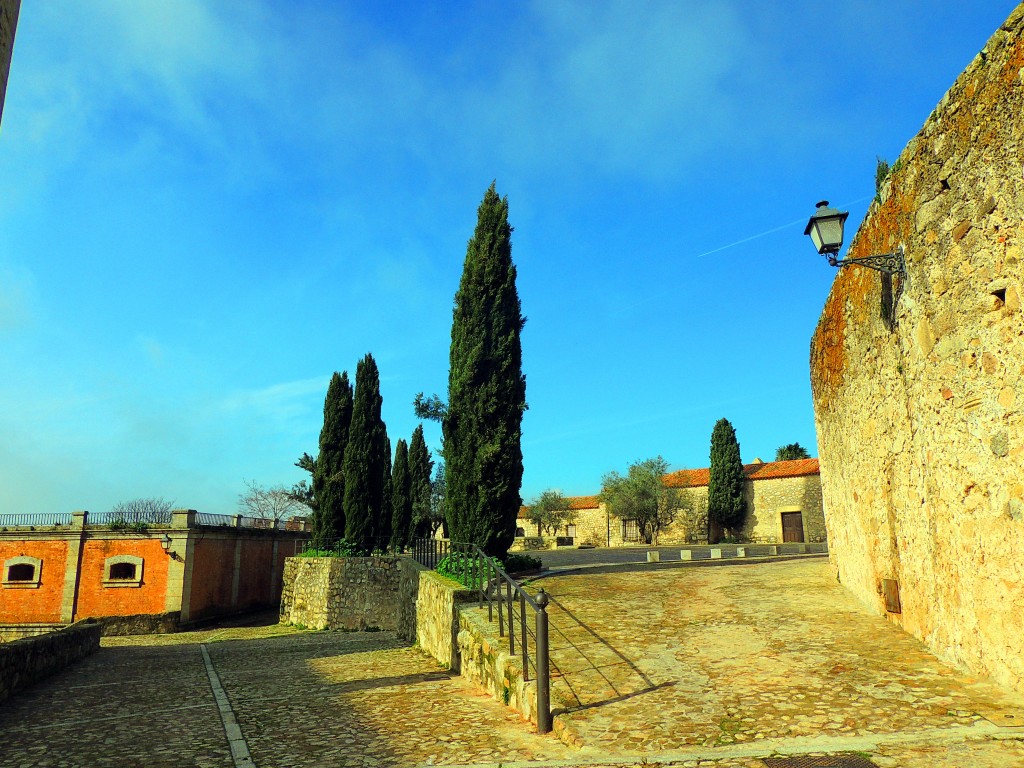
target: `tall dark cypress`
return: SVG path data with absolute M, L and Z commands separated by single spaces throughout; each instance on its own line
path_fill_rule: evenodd
M 516 286 L 516 269 L 512 261 L 507 198 L 499 198 L 492 183 L 479 207 L 475 232 L 468 244 L 462 277 L 454 302 L 447 411 L 442 423 L 447 480 L 446 514 L 452 539 L 479 544 L 488 555 L 504 556 L 514 538 L 522 477 L 521 424 L 526 405 L 520 334 L 525 323 Z
M 394 552 L 401 552 L 409 543 L 412 515 L 411 480 L 409 461 L 409 450 L 405 439 L 398 439 L 396 447 L 394 461 L 391 477 L 392 529 L 390 547 Z
M 353 407 L 353 392 L 346 372 L 339 373 L 335 372 L 330 381 L 324 405 L 324 421 L 319 440 L 319 453 L 312 471 L 312 490 L 316 504 L 313 523 L 313 546 L 319 549 L 331 547 L 344 534 L 345 522 L 343 505 L 344 491 L 344 459 Z
M 424 437 L 422 423 L 415 428 L 412 436 L 409 449 L 410 496 L 412 521 L 408 544 L 415 537 L 428 537 L 431 532 L 431 495 L 432 489 L 431 480 L 433 465 Z
M 746 507 L 743 495 L 745 475 L 740 455 L 740 448 L 734 428 L 728 420 L 724 418 L 715 423 L 711 438 L 708 495 L 708 517 L 714 534 L 724 528 L 734 535 L 738 534 L 744 523 L 746 512 Z
M 384 463 L 382 479 L 383 487 L 381 510 L 379 517 L 376 519 L 374 536 L 377 548 L 388 549 L 392 538 L 392 520 L 393 512 L 392 489 L 392 456 L 390 439 L 385 435 Z
M 381 417 L 382 400 L 379 390 L 379 372 L 371 354 L 367 354 L 357 365 L 352 414 L 344 460 L 344 494 L 345 538 L 367 553 L 380 546 L 375 539 L 384 504 L 384 477 L 386 461 L 386 429 Z

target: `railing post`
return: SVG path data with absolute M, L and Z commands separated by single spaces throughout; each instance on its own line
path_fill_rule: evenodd
M 526 616 L 526 600 L 524 591 L 520 590 L 521 646 L 523 668 L 524 682 L 530 681 L 529 672 L 528 645 L 527 643 L 528 635 Z
M 478 603 L 478 609 L 482 609 L 483 605 L 484 593 L 483 593 L 485 581 L 484 581 L 487 565 L 489 561 L 480 562 L 476 570 L 477 571 L 478 581 L 475 585 L 477 589 Z
M 502 588 L 501 577 L 498 575 L 497 582 L 496 595 L 498 611 L 499 637 L 504 637 L 505 631 L 503 608 L 504 600 L 502 594 Z
M 512 583 L 508 581 L 507 586 L 508 612 L 509 624 L 509 650 L 510 656 L 514 656 L 515 652 L 515 637 L 514 614 L 514 604 Z
M 488 621 L 493 623 L 493 592 L 491 586 L 493 581 L 497 579 L 496 569 L 492 577 L 492 564 L 488 561 L 487 568 L 488 579 L 487 590 L 488 614 Z
M 549 597 L 542 587 L 537 595 L 536 600 L 539 609 L 536 613 L 537 685 L 537 721 L 538 733 L 544 734 L 552 731 L 552 720 L 550 706 L 550 694 L 549 687 L 550 683 L 549 664 L 548 631 L 548 617 L 546 613 L 546 608 L 549 602 Z

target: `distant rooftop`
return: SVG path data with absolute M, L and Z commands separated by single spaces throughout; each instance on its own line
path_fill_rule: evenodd
M 744 473 L 749 480 L 753 481 L 799 477 L 819 474 L 819 462 L 817 458 L 811 458 L 787 461 L 764 462 L 757 458 L 753 463 L 744 465 Z M 665 475 L 664 481 L 667 486 L 676 488 L 697 487 L 706 487 L 709 482 L 709 468 L 681 470 Z M 568 497 L 571 510 L 595 509 L 600 507 L 600 501 L 598 495 Z M 519 518 L 526 515 L 526 506 L 520 508 Z
M 752 481 L 806 476 L 819 474 L 819 462 L 817 458 L 811 458 L 787 461 L 767 462 L 756 461 L 743 466 L 746 477 Z M 670 487 L 700 487 L 707 486 L 709 482 L 709 468 L 700 468 L 698 469 L 681 470 L 665 475 L 665 483 Z

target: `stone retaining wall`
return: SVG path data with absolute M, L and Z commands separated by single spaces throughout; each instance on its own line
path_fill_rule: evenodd
M 417 576 L 420 566 L 407 556 L 381 556 L 377 557 L 318 558 L 289 558 L 285 561 L 280 622 L 318 629 L 364 630 L 370 629 L 395 630 L 404 638 L 411 640 L 415 637 Z
M 457 582 L 425 569 L 408 556 L 361 558 L 289 558 L 285 565 L 280 621 L 320 629 L 395 629 L 401 637 L 417 645 L 447 668 L 474 682 L 532 722 L 536 722 L 536 690 L 534 682 L 523 683 L 521 661 L 493 644 L 486 629 L 470 611 L 459 610 L 462 606 L 471 607 L 475 594 Z
M 416 640 L 420 647 L 453 672 L 461 672 L 457 637 L 459 629 L 459 604 L 472 600 L 472 592 L 456 582 L 432 571 L 423 570 L 419 575 L 416 609 Z
M 507 640 L 492 637 L 496 630 L 488 628 L 485 616 L 462 610 L 458 616 L 458 628 L 457 643 L 460 662 L 460 674 L 488 692 L 497 700 L 519 713 L 526 719 L 537 724 L 536 681 L 523 682 L 521 656 L 511 656 L 508 652 Z
M 102 636 L 119 636 L 172 633 L 179 630 L 180 612 L 169 612 L 158 614 L 141 614 L 129 616 L 111 616 L 97 618 L 93 620 L 100 625 Z
M 61 630 L 33 637 L 24 638 L 0 645 L 0 701 L 94 652 L 99 648 L 101 629 L 99 624 L 89 621 L 83 621 Z

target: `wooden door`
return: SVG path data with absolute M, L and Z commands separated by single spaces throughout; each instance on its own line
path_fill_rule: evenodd
M 804 542 L 804 535 L 801 512 L 790 512 L 788 513 L 782 513 L 783 542 Z

